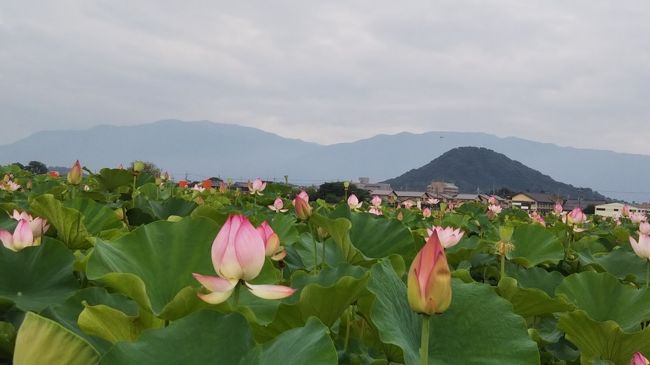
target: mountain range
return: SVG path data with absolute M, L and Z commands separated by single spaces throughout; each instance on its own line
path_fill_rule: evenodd
M 506 188 L 514 192 L 545 192 L 555 196 L 563 197 L 578 196 L 586 200 L 604 200 L 605 197 L 587 188 L 577 188 L 569 184 L 559 182 L 504 155 L 482 147 L 458 147 L 447 152 L 423 166 L 409 171 L 395 178 L 384 181 L 397 190 L 418 191 L 425 191 L 432 181 L 444 181 L 453 182 L 463 192 L 487 192 L 496 190 L 500 188 Z
M 164 120 L 152 123 L 130 126 L 98 126 L 83 130 L 61 130 L 37 132 L 28 137 L 13 143 L 0 146 L 0 164 L 15 162 L 41 161 L 49 165 L 69 166 L 77 159 L 91 169 L 128 163 L 137 159 L 151 161 L 171 173 L 177 179 L 185 177 L 196 180 L 213 176 L 243 180 L 257 177 L 282 181 L 287 174 L 290 181 L 301 184 L 315 184 L 325 181 L 352 179 L 363 176 L 375 181 L 390 179 L 427 163 L 453 148 L 465 146 L 485 147 L 503 154 L 559 181 L 582 187 L 589 187 L 610 197 L 630 201 L 650 201 L 650 156 L 561 146 L 511 137 L 504 138 L 484 133 L 453 132 L 403 133 L 392 135 L 380 134 L 370 138 L 348 143 L 325 145 L 286 138 L 254 128 L 207 121 L 185 122 L 177 120 Z

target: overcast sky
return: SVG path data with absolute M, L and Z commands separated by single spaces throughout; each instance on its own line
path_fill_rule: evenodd
M 3 0 L 0 5 L 0 144 L 12 142 L 41 129 L 87 128 L 99 124 L 138 124 L 171 118 L 227 122 L 256 127 L 286 136 L 323 143 L 350 141 L 382 133 L 437 131 L 478 131 L 567 145 L 650 154 L 650 1 L 608 1 L 505 1 L 298 1 L 43 1 Z

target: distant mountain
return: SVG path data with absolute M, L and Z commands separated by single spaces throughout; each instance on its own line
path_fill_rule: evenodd
M 406 171 L 423 165 L 453 148 L 464 146 L 484 147 L 506 155 L 557 180 L 579 186 L 588 186 L 608 196 L 625 200 L 650 201 L 650 168 L 650 156 L 618 153 L 607 151 L 571 148 L 510 137 L 503 138 L 483 133 L 433 132 L 420 134 L 404 133 L 393 135 L 380 135 L 359 141 L 326 146 L 283 137 L 254 128 L 205 121 L 189 122 L 168 120 L 153 123 L 131 126 L 99 126 L 84 130 L 39 132 L 17 142 L 0 147 L 0 164 L 38 160 L 52 166 L 71 166 L 76 158 L 91 169 L 128 163 L 136 159 L 152 161 L 178 179 L 187 173 L 192 180 L 214 176 L 244 179 L 259 177 L 281 181 L 286 174 L 292 182 L 306 185 L 335 180 L 355 179 L 361 176 L 370 177 L 371 181 L 380 181 L 394 177 Z
M 459 147 L 449 151 L 425 165 L 419 168 L 411 170 L 398 177 L 386 181 L 395 189 L 423 191 L 433 181 L 445 181 L 455 183 L 459 188 L 460 192 L 470 193 L 479 192 L 486 192 L 502 188 L 506 188 L 516 192 L 543 192 L 564 197 L 571 196 L 579 196 L 587 200 L 601 200 L 606 198 L 588 188 L 577 188 L 571 185 L 555 181 L 549 176 L 526 166 L 521 163 L 489 149 L 476 147 Z

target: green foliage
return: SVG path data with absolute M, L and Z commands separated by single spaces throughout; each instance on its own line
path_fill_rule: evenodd
M 346 199 L 346 190 L 343 182 L 328 182 L 320 185 L 313 197 L 315 199 L 322 199 L 329 203 L 337 203 Z M 360 201 L 369 201 L 370 197 L 369 192 L 363 189 L 359 189 L 355 184 L 349 184 L 347 191 L 347 197 L 354 193 Z

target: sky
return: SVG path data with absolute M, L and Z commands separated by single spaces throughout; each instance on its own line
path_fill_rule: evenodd
M 568 145 L 650 155 L 650 2 L 639 0 L 617 2 L 594 0 L 558 1 L 485 0 L 395 1 L 122 1 L 69 1 L 35 2 L 19 0 L 0 1 L 0 144 L 11 143 L 39 130 L 88 128 L 100 124 L 125 125 L 147 123 L 162 119 L 209 120 L 256 127 L 288 137 L 327 144 L 367 138 L 380 133 L 443 131 L 474 131 Z

